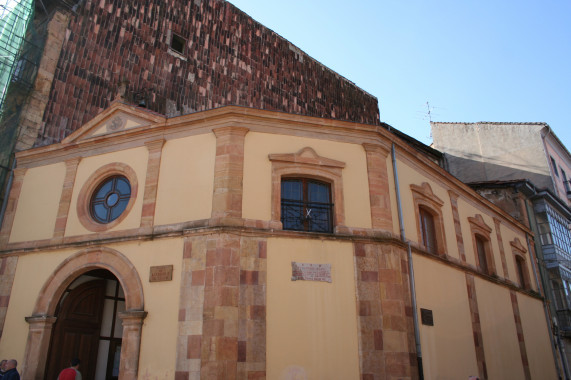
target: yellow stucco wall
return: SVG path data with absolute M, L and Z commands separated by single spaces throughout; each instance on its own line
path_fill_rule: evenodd
M 183 239 L 166 239 L 152 242 L 123 244 L 115 248 L 125 255 L 136 267 L 142 283 L 145 300 L 145 310 L 149 312 L 145 319 L 142 331 L 138 379 L 169 380 L 174 378 L 178 331 L 178 316 L 180 297 L 180 286 L 182 266 Z M 173 265 L 173 280 L 162 282 L 149 282 L 150 266 Z
M 164 239 L 147 242 L 133 242 L 106 246 L 120 252 L 134 265 L 140 277 L 143 289 L 145 308 L 149 313 L 144 321 L 140 357 L 139 378 L 166 379 L 174 378 L 176 354 L 176 341 L 178 334 L 178 316 L 182 254 L 183 250 L 182 239 Z M 77 252 L 76 250 L 65 250 L 26 255 L 19 257 L 9 305 L 7 312 L 5 326 L 0 344 L 0 357 L 11 357 L 23 362 L 25 347 L 28 335 L 28 325 L 24 318 L 31 315 L 41 289 L 51 274 L 62 261 Z M 155 265 L 173 265 L 173 281 L 149 283 L 150 266 Z
M 303 379 L 302 373 L 309 379 L 359 379 L 359 369 L 353 252 L 352 244 L 313 240 L 268 238 L 267 253 L 267 379 Z M 332 264 L 332 283 L 309 281 L 291 281 L 291 261 L 320 264 Z
M 245 147 L 242 214 L 245 219 L 271 220 L 271 163 L 268 158 L 269 153 L 295 153 L 305 147 L 311 147 L 321 156 L 345 162 L 347 166 L 342 170 L 345 212 L 345 224 L 350 227 L 371 228 L 371 220 L 368 185 L 368 179 L 366 157 L 364 149 L 361 145 L 344 143 L 300 137 L 249 132 L 246 136 Z
M 461 271 L 456 270 L 425 257 L 414 255 L 413 260 L 415 274 L 418 311 L 420 316 L 420 308 L 433 310 L 434 326 L 420 325 L 421 344 L 423 355 L 423 363 L 425 379 L 453 380 L 460 379 L 467 379 L 469 375 L 473 375 L 478 373 L 474 344 L 470 311 L 468 299 L 465 274 Z
M 546 319 L 541 301 L 519 293 L 517 296 L 527 355 L 532 379 L 557 379 L 557 374 L 549 337 Z
M 49 239 L 53 237 L 54 230 L 65 174 L 65 163 L 59 163 L 30 169 L 26 171 L 17 207 L 10 238 L 10 243 L 32 240 Z M 39 193 L 37 189 L 43 189 Z
M 31 316 L 40 291 L 45 282 L 59 264 L 74 251 L 69 250 L 64 251 L 55 251 L 48 254 L 44 252 L 36 254 L 30 254 L 19 257 L 12 289 L 10 300 L 7 311 L 3 333 L 0 342 L 0 357 L 12 357 L 16 359 L 20 362 L 23 362 L 25 347 L 28 335 L 28 324 L 24 318 L 28 316 Z
M 130 149 L 94 156 L 83 158 L 80 162 L 77 171 L 69 213 L 65 236 L 70 236 L 88 234 L 93 233 L 82 226 L 78 218 L 77 211 L 77 200 L 82 187 L 90 176 L 97 170 L 103 166 L 112 163 L 117 162 L 125 164 L 129 166 L 135 171 L 138 182 L 138 191 L 136 200 L 132 208 L 124 220 L 109 231 L 113 231 L 138 228 L 140 225 L 142 206 L 144 195 L 148 155 L 148 149 L 144 146 L 136 148 Z
M 419 236 L 412 191 L 410 186 L 413 184 L 420 186 L 423 182 L 427 182 L 430 186 L 434 194 L 444 202 L 444 204 L 441 209 L 443 218 L 445 239 L 446 241 L 446 253 L 450 256 L 460 259 L 457 246 L 454 224 L 448 191 L 439 184 L 412 167 L 401 161 L 397 161 L 397 165 L 399 184 L 406 237 L 409 240 L 419 243 Z M 399 218 L 395 214 L 394 218 Z
M 216 139 L 213 133 L 169 140 L 164 145 L 162 153 L 155 219 L 156 225 L 177 223 L 194 220 L 207 219 L 211 216 L 214 174 L 214 168 L 216 148 Z
M 475 278 L 475 284 L 485 357 L 489 379 L 511 379 L 518 380 L 524 378 L 524 374 L 511 300 L 509 290 L 479 278 Z

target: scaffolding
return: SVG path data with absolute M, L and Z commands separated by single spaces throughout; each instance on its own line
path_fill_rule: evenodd
M 25 79 L 26 75 L 25 70 L 27 66 L 24 61 L 20 59 L 22 55 L 22 50 L 26 36 L 28 26 L 33 17 L 33 11 L 34 9 L 33 0 L 8 0 L 5 4 L 0 3 L 0 109 L 2 109 L 10 82 L 15 78 L 20 80 Z
M 29 41 L 30 32 L 29 28 L 34 16 L 34 0 L 0 0 L 0 202 L 2 206 L 0 211 L 2 215 L 5 207 L 5 185 L 11 169 L 13 153 L 22 101 L 32 88 L 37 70 L 37 55 L 41 53 L 34 44 Z

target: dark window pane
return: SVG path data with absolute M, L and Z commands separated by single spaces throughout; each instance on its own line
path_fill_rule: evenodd
M 281 193 L 282 199 L 294 200 L 301 201 L 303 200 L 303 185 L 302 181 L 298 180 L 284 180 L 282 183 L 282 188 Z
M 519 283 L 522 288 L 525 288 L 526 285 L 525 282 L 524 268 L 525 262 L 522 258 L 518 257 L 516 257 L 516 265 Z
M 420 223 L 421 235 L 423 244 L 429 252 L 433 253 L 437 253 L 437 247 L 436 232 L 434 220 L 434 216 L 429 212 L 425 208 L 419 208 Z
M 325 184 L 318 183 L 312 182 L 308 182 L 308 202 L 314 202 L 329 203 L 330 199 L 329 194 L 329 186 Z
M 308 228 L 309 231 L 320 232 L 331 232 L 331 208 L 329 205 L 315 204 L 309 204 L 306 212 L 309 213 L 308 220 L 309 225 Z
M 303 203 L 301 202 L 282 200 L 281 215 L 282 224 L 284 229 L 291 230 L 304 230 L 304 217 L 303 213 L 304 209 Z
M 488 273 L 488 267 L 486 253 L 485 241 L 481 237 L 477 236 L 476 237 L 476 245 L 479 262 L 480 269 L 485 273 Z

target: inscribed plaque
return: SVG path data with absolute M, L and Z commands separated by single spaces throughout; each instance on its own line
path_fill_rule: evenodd
M 165 265 L 161 266 L 154 266 L 150 267 L 150 271 L 149 282 L 153 282 L 170 281 L 172 280 L 173 266 L 174 265 Z
M 332 283 L 331 272 L 331 264 L 318 264 L 304 263 L 292 262 L 292 281 L 302 280 L 311 281 L 322 281 Z

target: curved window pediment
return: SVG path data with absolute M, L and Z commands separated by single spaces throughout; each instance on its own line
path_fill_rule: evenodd
M 431 187 L 426 181 L 419 185 L 411 184 L 411 189 L 417 218 L 418 236 L 419 244 L 427 251 L 433 254 L 446 255 L 446 244 L 443 223 L 442 208 L 444 202 L 434 194 Z

